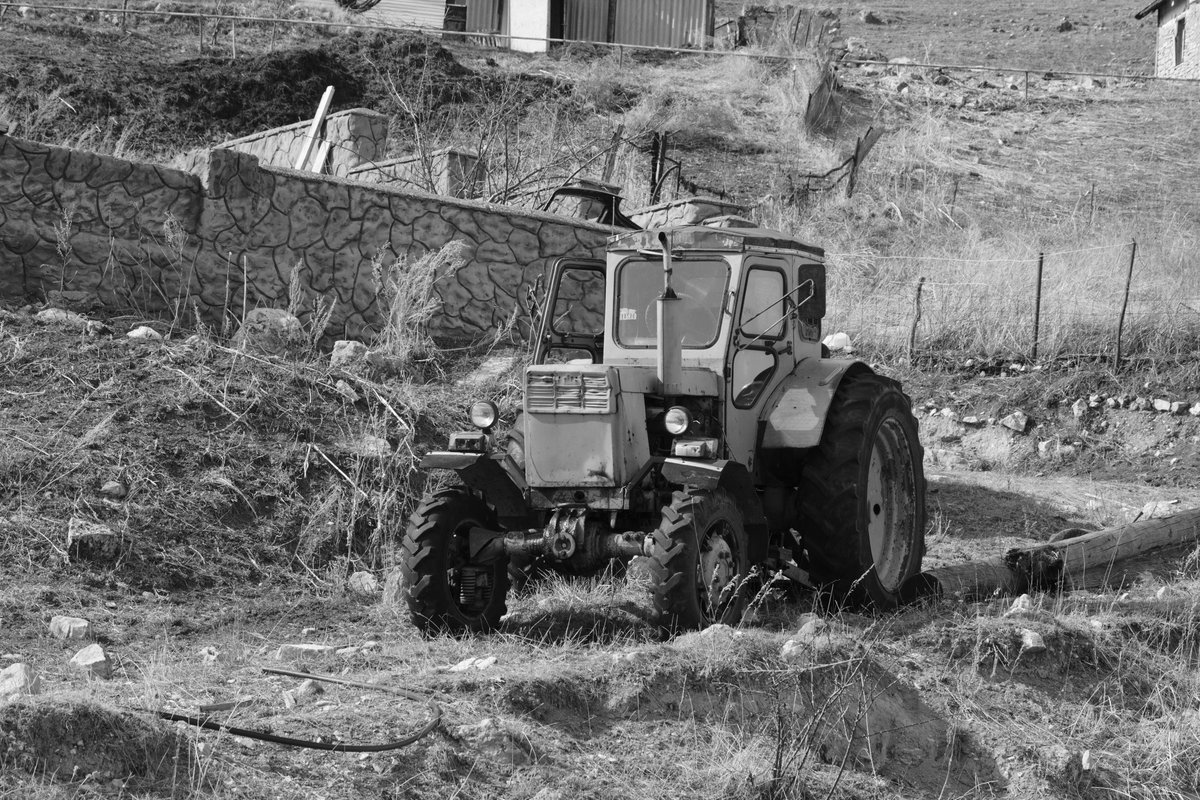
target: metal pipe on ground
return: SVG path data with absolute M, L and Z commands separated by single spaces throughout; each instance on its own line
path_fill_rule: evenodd
M 1143 520 L 1094 532 L 1068 532 L 1070 536 L 1027 548 L 1016 548 L 1003 555 L 925 571 L 910 580 L 903 591 L 907 599 L 915 600 L 924 597 L 956 597 L 966 600 L 1024 593 L 1033 590 L 1065 590 L 1101 587 L 1125 576 L 1121 564 L 1151 553 L 1200 541 L 1200 509 L 1191 509 L 1168 517 Z

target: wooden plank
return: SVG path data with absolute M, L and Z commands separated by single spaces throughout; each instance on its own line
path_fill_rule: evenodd
M 322 140 L 319 145 L 316 154 L 311 163 L 311 167 L 309 171 L 319 174 L 323 172 L 327 164 L 329 155 L 331 148 L 331 143 L 327 140 Z
M 334 92 L 334 86 L 328 86 L 322 97 L 306 138 L 300 156 L 296 159 L 295 170 L 304 170 L 309 161 L 320 130 L 331 104 Z

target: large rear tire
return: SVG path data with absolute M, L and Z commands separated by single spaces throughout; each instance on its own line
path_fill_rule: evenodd
M 744 597 L 734 581 L 746 578 L 749 572 L 748 543 L 741 513 L 733 499 L 722 490 L 710 492 L 675 492 L 671 504 L 663 508 L 661 523 L 651 536 L 649 559 L 650 583 L 654 604 L 662 625 L 668 630 L 695 629 L 717 622 L 737 624 L 744 609 Z
M 910 401 L 897 382 L 867 371 L 843 377 L 831 405 L 820 443 L 804 462 L 799 489 L 800 518 L 797 523 L 814 577 L 833 586 L 840 596 L 866 601 L 880 608 L 891 608 L 902 602 L 904 584 L 921 570 L 926 522 L 923 453 Z
M 451 488 L 428 495 L 410 518 L 402 546 L 402 572 L 407 586 L 406 601 L 414 624 L 425 633 L 473 631 L 485 631 L 495 627 L 506 610 L 506 596 L 509 582 L 506 558 L 501 557 L 487 563 L 473 562 L 470 557 L 468 532 L 473 527 L 497 529 L 495 514 L 481 498 L 462 488 Z

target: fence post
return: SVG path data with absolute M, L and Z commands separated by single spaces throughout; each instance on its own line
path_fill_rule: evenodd
M 915 348 L 918 324 L 921 318 L 921 298 L 923 286 L 925 279 L 922 275 L 917 284 L 914 301 L 914 314 L 909 337 L 907 358 L 910 366 L 914 363 Z
M 203 16 L 198 16 L 199 46 L 199 52 L 202 56 L 204 52 L 204 29 L 203 24 L 204 20 Z
M 1024 100 L 1028 103 L 1029 95 L 1029 72 L 1027 69 L 1024 73 Z
M 1033 339 L 1031 360 L 1036 362 L 1038 358 L 1038 353 L 1040 326 L 1040 316 L 1043 282 L 1044 253 L 1039 253 L 1036 273 L 1035 304 L 1033 324 Z
M 127 32 L 127 18 L 128 0 L 123 0 L 122 11 L 121 30 L 123 34 Z
M 1129 262 L 1121 309 L 1119 317 L 1116 341 L 1116 352 L 1115 367 L 1119 370 L 1122 357 L 1122 341 L 1123 329 L 1127 308 L 1137 249 L 1136 240 L 1131 240 L 1131 246 Z
M 237 31 L 236 18 L 231 21 L 231 56 L 235 61 L 237 57 Z

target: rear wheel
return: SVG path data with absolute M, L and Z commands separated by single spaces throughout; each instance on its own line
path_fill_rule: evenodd
M 743 593 L 738 591 L 737 579 L 748 576 L 747 539 L 741 513 L 731 497 L 722 490 L 711 492 L 675 492 L 672 503 L 663 509 L 661 523 L 651 536 L 649 559 L 650 584 L 656 609 L 664 626 L 669 629 L 685 629 L 698 628 L 716 622 L 735 623 L 739 621 L 744 605 Z
M 497 529 L 495 515 L 483 500 L 463 488 L 442 490 L 426 497 L 410 519 L 403 542 L 402 571 L 407 586 L 406 599 L 414 624 L 423 631 L 482 631 L 495 627 L 506 610 L 505 600 L 508 587 L 507 559 L 503 557 L 485 563 L 472 560 L 469 547 L 469 530 L 474 527 Z
M 834 584 L 839 593 L 867 600 L 884 609 L 899 604 L 905 582 L 919 572 L 924 551 L 925 493 L 921 446 L 909 399 L 894 380 L 866 372 L 845 376 L 834 396 L 820 443 L 805 461 L 799 489 L 800 517 L 798 524 L 814 577 Z

